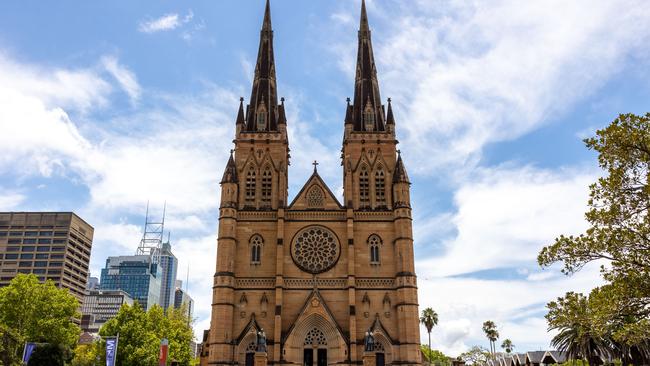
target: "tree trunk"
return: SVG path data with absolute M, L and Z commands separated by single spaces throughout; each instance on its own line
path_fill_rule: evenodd
M 429 365 L 431 365 L 431 341 L 430 330 L 428 333 L 428 348 L 429 346 L 428 354 L 429 352 L 427 359 L 428 357 Z

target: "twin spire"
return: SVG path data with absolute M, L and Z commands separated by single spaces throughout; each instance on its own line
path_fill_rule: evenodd
M 241 132 L 278 132 L 278 125 L 286 124 L 283 98 L 282 104 L 278 105 L 277 86 L 273 46 L 273 33 L 271 19 L 270 2 L 267 0 L 262 28 L 260 36 L 260 41 L 251 95 L 248 106 L 245 111 L 242 98 L 236 124 L 241 125 Z M 352 125 L 352 131 L 359 132 L 383 132 L 387 130 L 387 125 L 395 124 L 391 104 L 389 99 L 387 113 L 381 103 L 378 79 L 371 39 L 371 35 L 366 8 L 365 0 L 362 0 L 360 23 L 358 35 L 358 49 L 354 97 L 352 104 L 348 103 L 345 120 L 346 124 Z

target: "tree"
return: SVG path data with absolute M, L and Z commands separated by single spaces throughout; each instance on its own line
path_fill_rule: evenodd
M 495 356 L 496 350 L 495 342 L 499 338 L 499 334 L 496 325 L 493 321 L 488 320 L 483 323 L 483 327 L 482 328 L 490 344 L 490 351 L 493 357 Z
M 440 351 L 436 350 L 432 350 L 426 345 L 421 345 L 421 350 L 425 358 L 430 364 L 438 366 L 451 366 L 450 358 Z
M 174 361 L 181 365 L 188 366 L 193 362 L 190 344 L 193 338 L 191 323 L 183 309 L 168 309 L 167 314 L 157 304 L 146 312 L 137 302 L 132 306 L 126 304 L 121 307 L 116 317 L 108 321 L 100 330 L 100 336 L 107 337 L 119 335 L 119 340 L 117 356 L 117 364 L 126 364 L 135 366 L 157 364 L 159 347 L 161 339 L 167 338 L 169 342 L 169 359 Z M 105 359 L 105 340 L 100 343 L 100 358 Z
M 428 345 L 429 351 L 431 348 L 431 332 L 433 327 L 438 324 L 438 314 L 431 308 L 425 308 L 422 312 L 420 319 L 420 323 L 424 324 L 427 330 L 428 334 Z
M 79 345 L 75 348 L 74 352 L 74 356 L 70 364 L 72 366 L 96 366 L 97 357 L 99 353 L 97 349 L 99 344 L 85 344 L 83 345 Z
M 73 323 L 72 319 L 80 316 L 77 310 L 79 306 L 78 300 L 65 289 L 58 289 L 51 280 L 43 284 L 39 283 L 38 278 L 34 275 L 19 274 L 5 287 L 0 289 L 0 329 L 7 329 L 12 338 L 16 340 L 16 346 L 21 347 L 26 342 L 48 343 L 56 346 L 60 345 L 68 349 L 72 348 L 76 343 L 80 332 L 79 327 Z M 17 355 L 14 349 L 2 356 L 4 364 L 10 364 L 20 359 L 20 351 Z
M 644 116 L 629 114 L 621 115 L 607 127 L 596 132 L 596 137 L 585 139 L 586 147 L 597 152 L 599 165 L 607 173 L 590 186 L 589 208 L 585 216 L 590 226 L 583 234 L 576 236 L 561 236 L 539 253 L 538 262 L 544 268 L 558 262 L 563 264 L 563 273 L 570 275 L 578 271 L 589 263 L 596 261 L 607 264 L 601 266 L 601 272 L 606 284 L 593 290 L 588 298 L 582 299 L 587 303 L 593 330 L 602 338 L 610 338 L 614 344 L 612 348 L 623 360 L 642 357 L 650 361 L 648 341 L 650 336 L 650 112 Z M 560 300 L 570 303 L 577 301 L 568 294 L 566 298 Z
M 28 366 L 64 366 L 67 359 L 67 354 L 66 350 L 63 346 L 59 345 L 49 344 L 41 344 L 43 345 L 38 345 L 32 354 L 27 365 Z
M 568 359 L 586 359 L 590 365 L 596 365 L 599 359 L 606 359 L 612 356 L 612 341 L 600 335 L 593 322 L 590 312 L 589 299 L 583 295 L 578 293 L 569 292 L 562 298 L 548 304 L 549 311 L 546 317 L 549 324 L 549 331 L 555 330 L 559 333 L 552 339 L 551 344 L 558 350 L 566 353 Z
M 481 347 L 477 346 L 473 346 L 470 350 L 461 354 L 459 358 L 469 364 L 476 365 L 482 365 L 487 364 L 490 354 L 487 350 Z
M 512 351 L 515 347 L 511 340 L 509 339 L 505 339 L 502 343 L 501 348 L 503 348 L 508 354 L 512 352 Z

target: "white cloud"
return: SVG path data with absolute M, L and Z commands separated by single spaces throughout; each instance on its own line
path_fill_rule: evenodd
M 172 14 L 168 14 L 156 19 L 141 22 L 138 28 L 140 32 L 147 33 L 153 33 L 161 31 L 172 30 L 180 26 L 179 15 L 174 13 Z
M 0 211 L 7 211 L 11 210 L 16 207 L 25 200 L 26 196 L 19 192 L 12 190 L 7 190 L 0 186 Z
M 400 135 L 405 143 L 401 148 L 409 153 L 413 173 L 428 174 L 436 167 L 447 166 L 457 169 L 465 163 L 475 164 L 480 158 L 482 150 L 487 144 L 517 138 L 545 124 L 553 117 L 596 91 L 631 62 L 632 55 L 635 63 L 647 62 L 647 52 L 642 52 L 650 40 L 650 9 L 644 1 L 632 0 L 613 3 L 605 1 L 577 1 L 525 2 L 506 0 L 487 2 L 452 2 L 442 3 L 421 0 L 417 2 L 373 3 L 377 11 L 370 7 L 371 24 L 377 30 L 373 37 L 383 96 L 392 96 Z M 347 26 L 336 17 L 332 17 L 346 37 L 334 35 L 336 41 L 329 46 L 338 57 L 346 76 L 353 75 L 356 51 L 350 35 L 357 24 Z
M 106 69 L 117 81 L 130 98 L 132 103 L 134 104 L 141 98 L 142 89 L 138 82 L 134 73 L 124 66 L 119 63 L 116 57 L 110 56 L 104 56 L 101 61 L 103 65 Z
M 152 34 L 157 32 L 173 30 L 182 26 L 183 25 L 193 20 L 194 14 L 192 10 L 189 10 L 187 14 L 182 17 L 176 13 L 171 13 L 167 14 L 155 19 L 140 22 L 138 29 L 140 32 Z
M 538 170 L 531 167 L 484 169 L 463 183 L 455 193 L 454 200 L 457 211 L 451 221 L 458 234 L 444 243 L 444 254 L 421 261 L 421 267 L 426 273 L 437 276 L 447 276 L 489 269 L 534 264 L 536 256 L 542 246 L 550 244 L 554 238 L 563 233 L 579 233 L 587 227 L 583 217 L 588 199 L 588 185 L 596 179 L 596 173 L 586 170 L 562 170 L 558 171 Z M 416 233 L 423 230 L 416 221 Z

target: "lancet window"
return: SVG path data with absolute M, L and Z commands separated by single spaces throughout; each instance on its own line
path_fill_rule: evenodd
M 258 235 L 256 235 L 251 238 L 250 242 L 251 256 L 251 264 L 260 264 L 261 262 L 261 252 L 263 243 L 263 239 Z
M 379 169 L 375 174 L 375 186 L 376 206 L 386 206 L 385 181 L 385 175 L 383 171 L 380 167 Z
M 373 235 L 369 237 L 368 242 L 370 253 L 370 263 L 373 264 L 380 264 L 380 249 L 382 242 L 378 235 Z
M 270 206 L 272 197 L 272 173 L 270 167 L 266 167 L 262 175 L 262 188 L 261 186 L 262 201 L 265 206 Z
M 248 171 L 246 177 L 245 196 L 245 200 L 246 204 L 254 204 L 255 200 L 256 182 L 256 172 L 252 166 Z
M 359 194 L 360 206 L 365 207 L 369 206 L 370 201 L 369 182 L 369 174 L 366 166 L 365 165 L 361 167 L 359 178 Z

